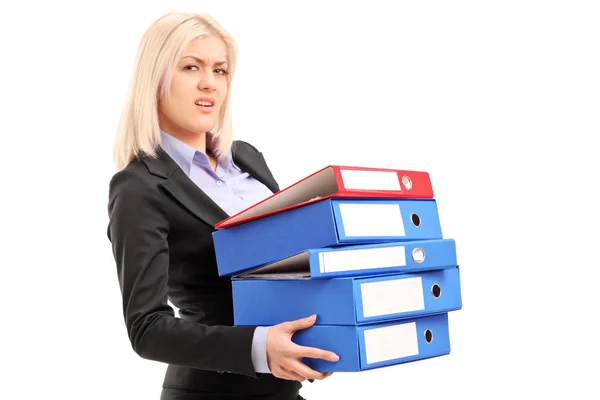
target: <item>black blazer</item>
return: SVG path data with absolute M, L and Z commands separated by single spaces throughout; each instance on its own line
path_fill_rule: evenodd
M 140 157 L 112 177 L 109 187 L 109 214 L 108 237 L 112 244 L 122 296 L 124 318 L 130 341 L 135 352 L 143 358 L 169 364 L 163 385 L 170 388 L 189 389 L 215 393 L 280 394 L 284 397 L 297 393 L 301 386 L 299 382 L 277 379 L 272 374 L 255 374 L 251 358 L 251 346 L 255 327 L 234 327 L 230 278 L 218 276 L 212 237 L 215 224 L 229 216 L 194 184 L 164 150 L 158 149 L 158 158 Z M 234 162 L 274 192 L 280 190 L 262 155 L 254 146 L 242 141 L 234 141 L 232 148 Z M 167 303 L 168 297 L 180 310 L 180 318 L 175 317 L 173 310 Z

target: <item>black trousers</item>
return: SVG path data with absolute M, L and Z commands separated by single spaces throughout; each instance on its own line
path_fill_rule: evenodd
M 298 394 L 289 395 L 283 394 L 259 396 L 257 395 L 248 395 L 248 396 L 229 394 L 216 394 L 187 390 L 163 388 L 161 395 L 160 400 L 306 400 Z

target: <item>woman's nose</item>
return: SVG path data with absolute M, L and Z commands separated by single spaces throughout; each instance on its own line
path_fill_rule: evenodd
M 216 88 L 216 81 L 214 76 L 211 71 L 207 73 L 203 74 L 201 78 L 198 83 L 198 88 L 201 90 L 215 90 Z

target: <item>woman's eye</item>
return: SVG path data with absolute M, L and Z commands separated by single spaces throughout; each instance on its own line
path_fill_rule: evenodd
M 217 69 L 214 71 L 221 75 L 227 75 L 228 73 L 228 71 L 224 69 Z
M 198 69 L 196 65 L 187 65 L 185 68 L 185 69 L 190 70 L 196 70 Z

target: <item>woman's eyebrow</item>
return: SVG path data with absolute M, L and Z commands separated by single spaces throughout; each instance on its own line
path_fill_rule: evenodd
M 190 55 L 183 57 L 186 58 L 191 58 L 200 63 L 205 64 L 206 64 L 206 60 L 204 60 L 196 56 Z M 217 66 L 221 66 L 228 63 L 226 62 L 228 61 L 224 60 L 222 61 L 218 61 L 213 64 Z

